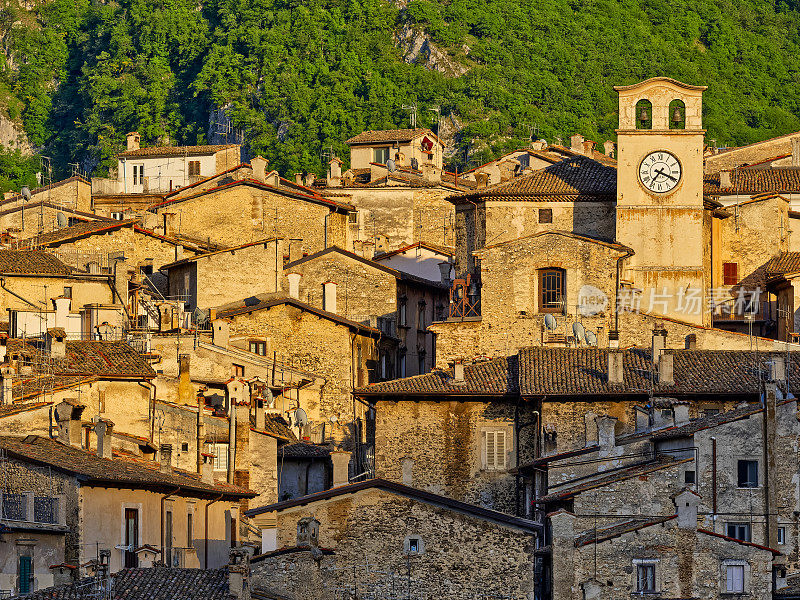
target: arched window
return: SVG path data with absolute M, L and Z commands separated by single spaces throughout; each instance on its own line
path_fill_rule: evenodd
M 547 312 L 554 313 L 563 311 L 563 305 L 565 294 L 565 270 L 558 268 L 546 268 L 540 270 L 538 279 L 539 289 L 539 312 Z
M 669 105 L 669 113 L 668 111 L 669 125 L 670 129 L 685 129 L 686 124 L 685 121 L 685 106 L 684 102 L 678 99 L 674 99 Z
M 652 129 L 652 104 L 649 100 L 644 99 L 637 101 L 636 108 L 636 114 L 635 116 L 637 129 Z

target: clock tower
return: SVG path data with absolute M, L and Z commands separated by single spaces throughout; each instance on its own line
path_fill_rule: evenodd
M 634 85 L 614 87 L 619 94 L 618 164 L 616 218 L 616 240 L 634 249 L 635 254 L 627 262 L 623 278 L 631 284 L 629 297 L 630 307 L 699 324 L 711 324 L 706 299 L 709 289 L 711 268 L 710 257 L 711 215 L 704 210 L 703 191 L 703 153 L 705 132 L 702 128 L 702 93 L 707 87 L 689 85 L 664 77 L 656 77 Z M 620 303 L 624 307 L 626 300 L 625 294 L 621 294 Z

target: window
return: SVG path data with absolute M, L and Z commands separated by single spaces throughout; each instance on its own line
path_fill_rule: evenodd
M 422 349 L 418 354 L 418 373 L 423 375 L 426 371 L 426 352 Z
M 233 363 L 232 366 L 232 375 L 235 377 L 244 377 L 245 373 L 245 371 L 244 366 Z
M 727 593 L 744 593 L 744 565 L 728 565 L 725 567 L 726 571 L 726 582 L 725 589 Z
M 423 539 L 418 535 L 411 535 L 406 537 L 404 541 L 404 550 L 406 554 L 423 554 L 425 551 L 425 545 Z
M 684 472 L 684 480 L 685 484 L 691 485 L 695 484 L 696 480 L 696 472 L 693 470 L 688 470 Z
M 484 464 L 486 470 L 506 470 L 506 432 L 501 430 L 484 430 Z
M 424 331 L 426 327 L 426 305 L 424 301 L 418 302 L 417 321 L 417 329 L 420 331 Z
M 212 445 L 212 451 L 214 455 L 213 467 L 215 471 L 227 471 L 228 467 L 228 443 L 217 443 Z
M 188 442 L 182 442 L 181 447 L 181 451 L 184 452 L 188 452 Z
M 635 116 L 637 129 L 652 129 L 652 104 L 649 100 L 644 99 L 637 101 Z
M 398 327 L 407 327 L 407 302 L 406 298 L 401 298 L 399 302 L 398 313 Z
M 250 341 L 249 346 L 250 352 L 263 356 L 267 355 L 266 354 L 266 341 Z
M 373 148 L 373 162 L 386 165 L 390 155 L 390 148 L 386 147 L 382 148 Z
M 640 593 L 656 593 L 656 565 L 653 563 L 643 563 L 636 566 L 636 591 Z
M 144 184 L 144 165 L 142 164 L 134 165 L 133 166 L 133 185 L 135 186 Z
M 134 551 L 139 545 L 138 533 L 139 531 L 139 511 L 135 508 L 125 508 L 124 512 L 125 526 L 125 534 L 124 545 L 128 548 L 125 550 L 124 563 L 125 568 L 134 568 L 138 567 L 138 559 L 137 555 Z
M 777 534 L 777 544 L 780 545 L 785 545 L 786 543 L 786 528 L 784 527 L 778 527 Z
M 563 269 L 544 269 L 539 271 L 539 308 L 540 312 L 561 312 L 563 307 L 563 299 L 565 292 L 565 277 Z
M 118 220 L 124 220 L 124 213 L 122 212 L 117 212 L 115 211 L 110 213 L 110 217 L 113 219 Z
M 738 263 L 732 262 L 723 262 L 723 285 L 733 285 L 737 284 L 739 280 L 738 275 Z
M 409 553 L 418 553 L 419 549 L 419 539 L 417 538 L 410 538 L 409 541 Z
M 63 289 L 63 297 L 71 299 L 72 297 L 72 287 L 70 286 L 65 286 Z
M 200 177 L 200 160 L 194 161 L 188 161 L 188 171 L 189 177 Z
M 187 516 L 187 533 L 186 548 L 193 548 L 193 513 L 188 511 Z
M 733 522 L 727 523 L 726 530 L 726 534 L 728 537 L 747 542 L 751 542 L 751 527 L 749 523 L 740 523 Z
M 758 461 L 750 460 L 738 460 L 738 473 L 737 484 L 739 488 L 754 488 L 758 487 Z
M 398 377 L 402 378 L 406 376 L 406 354 L 402 350 L 398 357 Z
M 232 516 L 230 522 L 230 540 L 231 548 L 235 548 L 237 545 L 237 519 Z
M 358 211 L 350 211 L 348 214 L 348 224 L 351 225 L 358 225 L 358 218 L 359 214 Z
M 539 223 L 552 223 L 553 221 L 552 209 L 548 208 L 543 208 L 538 210 L 538 219 Z

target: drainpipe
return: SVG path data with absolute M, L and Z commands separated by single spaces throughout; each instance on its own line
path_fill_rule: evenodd
M 160 522 L 161 528 L 161 549 L 162 561 L 165 557 L 164 532 L 165 503 L 165 500 L 172 496 L 180 491 L 181 487 L 176 487 L 173 491 L 161 497 L 161 518 Z
M 716 524 L 717 502 L 717 442 L 716 437 L 711 437 L 712 445 L 712 512 L 714 516 L 714 524 Z
M 328 219 L 330 215 L 330 212 L 324 216 L 324 248 L 322 249 L 327 249 L 328 245 Z
M 217 502 L 223 498 L 224 494 L 220 494 L 217 498 L 212 501 L 208 502 L 205 506 L 204 533 L 204 569 L 208 569 L 208 545 L 209 541 L 208 534 L 208 521 L 209 507 Z
M 5 277 L 0 277 L 0 287 L 5 291 L 29 305 L 34 308 L 41 309 L 41 307 L 36 304 L 17 294 L 6 287 L 6 281 Z M 42 305 L 47 306 L 46 303 L 41 302 L 38 304 Z
M 618 318 L 619 316 L 619 295 L 620 277 L 621 261 L 633 255 L 633 251 L 627 250 L 625 254 L 619 257 L 616 262 L 615 291 L 614 321 L 614 331 L 619 332 Z

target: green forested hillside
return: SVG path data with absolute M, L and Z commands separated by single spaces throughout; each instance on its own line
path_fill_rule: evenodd
M 346 158 L 345 139 L 364 129 L 409 125 L 403 104 L 418 103 L 420 124 L 433 126 L 437 114 L 427 108 L 440 105 L 443 120 L 452 115 L 463 127 L 455 139 L 460 150 L 452 160 L 460 169 L 527 141 L 531 133 L 551 140 L 578 132 L 599 142 L 613 137 L 617 102 L 611 87 L 662 74 L 709 87 L 705 97 L 705 125 L 720 144 L 741 144 L 800 129 L 800 2 L 796 0 L 693 0 L 413 0 L 403 7 L 381 0 L 45 0 L 32 8 L 8 5 L 0 15 L 5 54 L 0 83 L 0 101 L 9 118 L 20 119 L 30 139 L 64 174 L 72 162 L 98 175 L 106 171 L 129 130 L 140 130 L 145 143 L 156 143 L 166 135 L 174 143 L 203 143 L 207 139 L 210 109 L 224 105 L 253 153 L 263 153 L 280 172 L 323 171 L 321 153 L 329 147 Z M 432 42 L 470 70 L 457 78 L 405 62 L 394 40 L 394 33 L 408 23 L 426 31 Z

